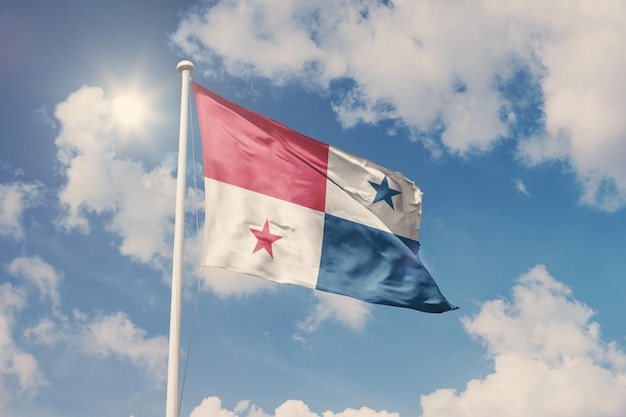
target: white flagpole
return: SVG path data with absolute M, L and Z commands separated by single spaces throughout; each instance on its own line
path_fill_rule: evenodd
M 184 205 L 186 181 L 187 128 L 188 121 L 189 91 L 190 74 L 194 72 L 195 68 L 192 62 L 184 60 L 178 63 L 177 70 L 182 75 L 182 84 L 180 117 L 178 162 L 175 219 L 172 280 L 169 345 L 166 407 L 166 417 L 178 417 L 179 407 L 180 346 L 180 334 L 182 291 L 183 249 L 184 227 L 184 218 L 185 210 Z

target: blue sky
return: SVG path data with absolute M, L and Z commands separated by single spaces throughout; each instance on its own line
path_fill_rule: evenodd
M 626 416 L 626 326 L 623 319 L 626 219 L 626 89 L 623 79 L 626 5 L 619 1 L 492 2 L 485 0 L 433 1 L 340 1 L 332 3 L 293 0 L 165 1 L 53 2 L 32 1 L 0 4 L 0 320 L 0 414 L 4 416 L 156 416 L 164 414 L 177 141 L 181 82 L 175 64 L 189 58 L 197 67 L 192 79 L 225 97 L 317 139 L 407 175 L 424 191 L 420 255 L 448 300 L 462 309 L 439 315 L 381 306 L 209 268 L 198 270 L 202 242 L 195 221 L 203 222 L 199 139 L 195 118 L 190 133 L 187 212 L 182 345 L 186 355 L 198 281 L 200 289 L 181 415 L 237 417 L 504 416 Z

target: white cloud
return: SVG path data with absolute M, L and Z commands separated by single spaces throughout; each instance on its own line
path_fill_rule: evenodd
M 46 383 L 45 377 L 40 369 L 35 356 L 21 349 L 16 342 L 13 335 L 16 321 L 20 313 L 27 305 L 27 296 L 26 285 L 13 286 L 9 283 L 5 283 L 0 286 L 0 414 L 4 415 L 9 412 L 4 410 L 10 402 L 18 396 L 25 393 L 29 395 L 34 394 L 38 387 Z M 49 302 L 52 306 L 55 319 L 42 318 L 42 325 L 37 332 L 44 335 L 44 322 L 54 323 L 63 317 L 58 311 L 60 300 L 58 286 L 62 275 L 38 257 L 18 257 L 5 266 L 7 272 L 12 275 L 18 277 L 31 284 L 39 290 L 41 302 Z M 33 338 L 27 328 L 25 335 L 27 340 Z M 50 338 L 53 334 L 54 329 L 45 329 Z
M 221 400 L 217 397 L 209 397 L 203 400 L 201 404 L 194 408 L 189 417 L 207 417 L 211 416 L 220 417 L 238 417 L 234 412 L 221 408 Z
M 299 400 L 288 400 L 275 409 L 273 414 L 268 414 L 247 400 L 242 401 L 236 404 L 234 412 L 223 408 L 221 401 L 218 397 L 207 397 L 191 412 L 190 417 L 207 417 L 211 416 L 222 417 L 320 417 L 320 415 L 311 411 L 305 403 Z M 390 413 L 384 410 L 379 412 L 373 410 L 366 407 L 358 409 L 347 409 L 339 413 L 328 411 L 322 412 L 321 417 L 399 417 L 398 413 Z
M 311 313 L 304 322 L 299 324 L 299 328 L 305 332 L 310 333 L 314 331 L 323 323 L 330 320 L 335 320 L 354 331 L 362 331 L 366 322 L 371 316 L 371 306 L 361 301 L 356 299 L 327 292 L 315 291 L 314 294 L 317 301 Z
M 175 179 L 172 175 L 175 168 L 175 159 L 170 156 L 162 160 L 160 164 L 148 170 L 142 164 L 116 152 L 127 138 L 119 132 L 121 122 L 116 118 L 112 103 L 104 97 L 104 91 L 97 87 L 86 86 L 69 95 L 68 99 L 56 106 L 55 116 L 61 127 L 56 143 L 58 150 L 57 156 L 67 181 L 59 193 L 59 198 L 64 209 L 64 214 L 59 223 L 67 230 L 89 231 L 89 214 L 102 214 L 111 215 L 106 228 L 121 238 L 119 249 L 121 253 L 145 263 L 171 256 L 170 246 L 175 192 Z
M 38 323 L 24 330 L 25 339 L 32 343 L 51 346 L 63 343 L 74 346 L 77 340 L 83 342 L 79 345 L 83 353 L 104 357 L 112 356 L 130 362 L 147 373 L 157 384 L 165 381 L 167 352 L 167 337 L 160 335 L 148 337 L 145 330 L 137 326 L 122 312 L 92 318 L 76 309 L 71 320 L 60 311 L 59 283 L 63 274 L 38 257 L 18 257 L 7 265 L 7 271 L 13 275 L 24 279 L 35 286 L 40 291 L 40 299 L 45 301 L 49 300 L 52 307 L 52 315 L 42 315 Z M 10 338 L 10 327 L 15 313 L 23 308 L 26 302 L 26 293 L 23 286 L 13 289 L 8 283 L 1 288 L 0 297 L 0 354 L 3 344 L 10 347 L 14 352 L 12 361 L 15 373 L 22 376 L 22 385 L 35 385 L 38 373 L 34 357 L 16 350 Z M 0 378 L 2 374 L 2 367 L 0 363 Z
M 440 389 L 428 395 L 421 395 L 422 417 L 506 416 L 517 417 L 536 415 L 547 417 L 618 417 L 626 414 L 626 354 L 614 342 L 608 343 L 602 340 L 598 323 L 591 321 L 594 313 L 589 307 L 574 298 L 571 289 L 551 276 L 543 265 L 539 265 L 522 275 L 512 290 L 511 301 L 503 298 L 484 302 L 476 316 L 461 319 L 465 330 L 484 345 L 490 358 L 494 363 L 494 370 L 490 374 L 469 381 L 464 391 L 458 392 L 452 389 Z M 222 407 L 219 397 L 207 397 L 191 412 L 191 417 L 217 416 L 224 417 L 320 417 L 301 400 L 288 400 L 276 408 L 273 414 L 266 412 L 248 400 L 239 401 L 232 411 Z M 327 411 L 321 413 L 322 417 L 400 417 L 397 413 L 373 410 L 363 406 L 360 410 L 350 408 L 338 413 Z
M 303 402 L 299 400 L 288 400 L 281 405 L 275 409 L 275 417 L 319 417 L 316 413 L 311 412 L 308 406 Z
M 626 33 L 626 4 L 619 1 L 608 1 L 601 4 L 586 2 L 547 2 L 542 10 L 526 10 L 530 18 L 538 20 L 540 11 L 544 19 L 554 21 L 540 51 L 541 61 L 546 68 L 542 83 L 545 101 L 546 134 L 532 139 L 520 146 L 521 154 L 534 164 L 551 159 L 566 159 L 576 171 L 584 187 L 583 203 L 608 210 L 620 209 L 626 200 L 626 169 L 622 163 L 626 150 L 626 122 L 622 116 L 626 107 L 626 87 L 619 81 L 626 59 L 622 46 Z
M 41 318 L 37 324 L 31 327 L 28 327 L 24 332 L 25 338 L 32 343 L 41 345 L 52 346 L 64 340 L 67 340 L 67 335 L 69 330 L 67 318 L 61 314 L 56 314 L 54 318 L 45 317 Z
M 39 257 L 28 257 L 24 256 L 13 259 L 7 266 L 8 272 L 15 276 L 25 279 L 35 285 L 39 291 L 41 298 L 49 298 L 52 304 L 53 309 L 57 309 L 60 305 L 59 284 L 63 276 L 51 266 Z
M 236 414 L 240 414 L 244 412 L 249 409 L 251 405 L 251 401 L 249 400 L 241 400 L 240 402 L 239 400 L 235 406 L 234 411 Z
M 513 181 L 516 189 L 519 193 L 524 195 L 530 197 L 530 194 L 526 187 L 525 183 L 520 179 L 516 177 Z
M 63 344 L 76 348 L 83 354 L 103 358 L 113 357 L 122 361 L 129 362 L 139 370 L 151 381 L 158 385 L 165 381 L 168 349 L 168 339 L 165 335 L 148 336 L 146 331 L 138 326 L 123 312 L 91 317 L 75 309 L 71 318 L 57 312 L 53 317 L 42 317 L 36 325 L 25 329 L 24 336 L 29 342 L 46 346 L 52 346 Z
M 615 344 L 602 341 L 598 323 L 591 321 L 594 312 L 587 306 L 573 298 L 571 290 L 567 286 L 551 277 L 543 266 L 537 266 L 520 277 L 518 284 L 514 287 L 512 300 L 499 299 L 485 302 L 477 316 L 462 319 L 466 331 L 483 343 L 494 362 L 494 371 L 484 377 L 470 380 L 462 393 L 451 389 L 441 389 L 421 398 L 423 417 L 470 416 L 517 416 L 540 415 L 547 417 L 620 416 L 626 414 L 626 355 Z
M 626 58 L 623 52 L 623 40 L 626 36 L 626 3 L 618 0 L 601 2 L 556 0 L 547 2 L 540 0 L 497 2 L 486 0 L 464 0 L 449 2 L 398 0 L 388 3 L 375 0 L 320 2 L 301 1 L 231 0 L 206 3 L 202 10 L 190 13 L 180 24 L 171 41 L 208 73 L 217 74 L 223 72 L 242 77 L 263 77 L 279 85 L 294 82 L 328 91 L 334 81 L 341 85 L 340 95 L 333 107 L 345 127 L 390 118 L 416 132 L 436 154 L 442 148 L 454 153 L 488 150 L 500 139 L 511 134 L 510 128 L 525 117 L 518 108 L 523 99 L 509 97 L 500 86 L 521 68 L 530 73 L 532 82 L 539 87 L 537 100 L 544 113 L 534 115 L 537 128 L 520 139 L 519 154 L 527 162 L 535 164 L 554 159 L 563 160 L 573 168 L 583 186 L 581 202 L 608 211 L 621 209 L 626 202 L 626 166 L 622 162 L 626 157 L 626 121 L 622 116 L 626 111 L 626 85 L 622 81 Z
M 147 337 L 146 331 L 138 327 L 122 312 L 119 312 L 114 314 L 95 318 L 92 322 L 86 323 L 82 331 L 82 346 L 85 351 L 104 357 L 113 356 L 119 359 L 128 360 L 140 368 L 145 369 L 155 382 L 160 383 L 165 382 L 168 350 L 168 342 L 167 337 L 160 335 L 152 337 Z
M 202 13 L 188 15 L 171 39 L 188 55 L 212 72 L 222 68 L 233 75 L 266 77 L 279 84 L 292 80 L 300 81 L 310 87 L 328 88 L 332 80 L 352 79 L 356 84 L 334 107 L 344 124 L 349 127 L 359 121 L 372 123 L 385 118 L 401 120 L 412 128 L 427 130 L 442 116 L 448 128 L 442 139 L 449 148 L 458 151 L 465 151 L 473 147 L 484 148 L 507 131 L 497 114 L 503 101 L 494 87 L 494 76 L 507 69 L 507 58 L 511 53 L 509 45 L 495 41 L 494 32 L 503 36 L 508 28 L 490 15 L 483 15 L 469 2 L 454 3 L 453 7 L 410 1 L 397 1 L 392 8 L 377 1 L 312 2 L 299 0 L 276 2 L 255 0 L 220 2 Z M 453 30 L 458 20 L 474 30 Z M 461 82 L 466 93 L 458 93 Z
M 385 410 L 378 412 L 367 407 L 363 407 L 359 409 L 347 409 L 342 412 L 338 413 L 334 413 L 329 411 L 323 413 L 322 417 L 399 417 L 399 413 L 389 412 Z
M 55 121 L 49 116 L 48 112 L 47 105 L 45 105 L 40 108 L 35 110 L 34 115 L 34 119 L 35 121 L 51 128 L 56 129 L 57 125 Z
M 35 206 L 39 203 L 42 193 L 42 185 L 38 183 L 27 183 L 18 181 L 7 184 L 0 184 L 0 236 L 6 236 L 17 240 L 22 239 L 24 235 L 24 231 L 22 223 L 22 218 L 24 210 Z
M 16 316 L 24 307 L 26 303 L 26 294 L 22 289 L 13 287 L 10 283 L 0 284 L 0 413 L 5 413 L 4 409 L 15 395 L 22 393 L 31 393 L 46 382 L 39 368 L 34 356 L 24 351 L 16 344 L 12 334 Z

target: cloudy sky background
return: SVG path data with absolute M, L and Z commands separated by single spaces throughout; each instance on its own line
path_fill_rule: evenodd
M 4 2 L 0 10 L 0 416 L 153 416 L 164 415 L 180 78 L 174 67 L 183 58 L 195 62 L 194 80 L 229 99 L 313 137 L 407 175 L 424 190 L 421 257 L 449 301 L 462 309 L 439 316 L 381 306 L 211 269 L 199 270 L 203 213 L 199 139 L 195 118 L 190 127 L 183 321 L 183 357 L 190 352 L 181 416 L 304 417 L 622 416 L 626 415 L 626 326 L 624 322 L 626 217 L 626 85 L 623 81 L 626 4 L 619 0 L 601 1 L 355 1 L 318 2 L 301 0 L 158 1 L 50 2 L 33 0 Z M 188 345 L 198 285 L 200 289 L 192 343 Z

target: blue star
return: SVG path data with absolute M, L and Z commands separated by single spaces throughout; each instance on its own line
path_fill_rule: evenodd
M 392 197 L 402 192 L 389 188 L 387 177 L 385 176 L 381 183 L 382 184 L 377 184 L 371 181 L 368 181 L 372 187 L 376 190 L 376 195 L 373 201 L 373 203 L 383 200 L 393 209 L 395 210 L 392 199 Z

